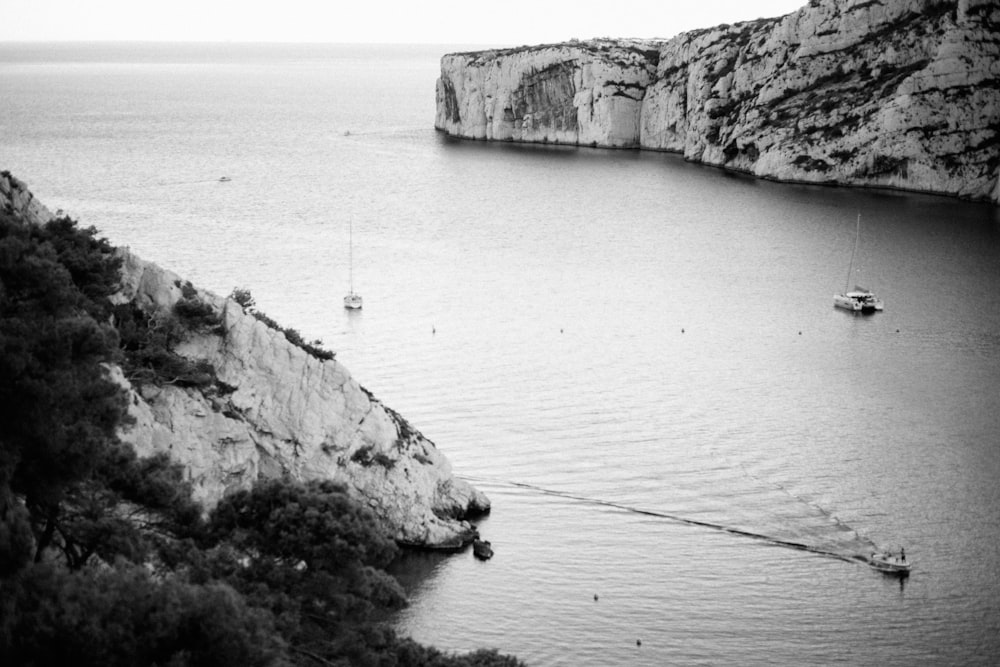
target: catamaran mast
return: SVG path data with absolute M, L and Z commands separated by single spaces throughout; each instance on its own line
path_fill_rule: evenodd
M 860 213 L 858 213 L 857 221 L 856 238 L 852 253 L 847 279 L 845 286 L 845 295 L 850 289 L 850 284 L 853 271 L 853 265 L 858 245 L 860 232 Z
M 353 225 L 352 221 L 349 221 L 349 292 L 352 296 L 354 292 L 353 287 Z M 853 263 L 853 256 L 852 261 Z

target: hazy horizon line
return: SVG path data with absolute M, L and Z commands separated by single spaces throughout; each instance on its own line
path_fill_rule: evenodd
M 583 38 L 571 37 L 559 40 L 552 40 L 529 43 L 499 42 L 405 41 L 350 41 L 328 40 L 212 39 L 145 39 L 141 38 L 127 39 L 110 38 L 82 39 L 49 38 L 45 39 L 0 39 L 0 45 L 39 44 L 212 44 L 221 45 L 225 44 L 324 45 L 410 45 L 414 46 L 429 45 L 484 45 L 501 48 L 582 42 L 594 40 L 619 40 L 666 41 L 674 37 L 648 37 L 603 35 Z

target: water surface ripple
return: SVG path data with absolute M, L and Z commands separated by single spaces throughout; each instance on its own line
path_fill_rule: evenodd
M 459 473 L 489 493 L 495 510 L 478 526 L 497 554 L 486 563 L 461 555 L 412 554 L 396 566 L 413 602 L 394 620 L 401 631 L 450 651 L 494 646 L 537 665 L 992 664 L 1000 653 L 1000 221 L 996 208 L 919 195 L 775 184 L 698 167 L 669 154 L 453 142 L 432 131 L 438 58 L 453 47 L 222 45 L 0 45 L 0 166 L 26 181 L 42 200 L 214 292 L 249 287 L 263 312 L 331 348 L 363 384 L 440 446 Z M 854 280 L 879 292 L 886 312 L 864 318 L 833 309 L 831 296 L 843 287 L 859 212 L 862 234 Z M 885 577 L 857 560 L 876 548 L 901 546 L 917 565 L 908 580 Z M 348 221 L 355 231 L 355 284 L 366 300 L 363 312 L 345 313 Z

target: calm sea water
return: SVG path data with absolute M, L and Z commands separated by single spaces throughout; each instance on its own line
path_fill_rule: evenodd
M 492 561 L 416 553 L 398 565 L 413 602 L 396 620 L 401 631 L 449 651 L 493 646 L 538 665 L 853 664 L 992 664 L 1000 653 L 1000 218 L 998 208 L 920 195 L 774 184 L 698 167 L 666 154 L 452 142 L 432 130 L 438 58 L 457 46 L 0 45 L 0 166 L 26 181 L 41 200 L 217 293 L 248 287 L 269 316 L 327 344 L 366 387 L 406 416 L 448 455 L 456 471 L 490 494 L 495 510 L 479 527 L 497 551 Z M 845 284 L 858 213 L 863 227 L 854 281 L 872 287 L 886 302 L 885 313 L 861 317 L 833 309 L 831 296 Z M 904 545 L 916 569 L 905 581 L 885 576 L 853 560 L 875 549 Z M 349 222 L 354 222 L 355 286 L 366 298 L 363 312 L 345 313 Z

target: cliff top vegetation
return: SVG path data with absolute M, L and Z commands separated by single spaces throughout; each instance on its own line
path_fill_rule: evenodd
M 328 481 L 305 484 L 278 479 L 226 498 L 208 515 L 193 500 L 182 469 L 164 456 L 141 458 L 115 435 L 127 418 L 128 389 L 113 377 L 116 366 L 140 382 L 170 383 L 196 388 L 213 381 L 213 369 L 190 364 L 170 350 L 188 331 L 218 327 L 218 316 L 189 289 L 170 314 L 155 316 L 127 304 L 113 307 L 108 297 L 119 289 L 120 259 L 94 228 L 82 229 L 66 217 L 38 226 L 25 224 L 10 211 L 0 211 L 0 663 L 103 665 L 366 665 L 517 666 L 519 660 L 488 650 L 453 656 L 398 636 L 378 618 L 406 603 L 401 587 L 384 569 L 398 549 L 367 509 L 353 501 L 343 487 Z
M 499 57 L 504 57 L 520 53 L 535 52 L 549 48 L 557 49 L 574 48 L 623 65 L 627 64 L 624 57 L 636 58 L 641 62 L 655 68 L 659 61 L 660 53 L 659 46 L 663 40 L 595 38 L 586 40 L 573 40 L 566 42 L 537 45 L 523 45 L 514 47 L 458 53 L 449 55 L 461 55 L 469 59 L 470 65 L 483 64 Z

